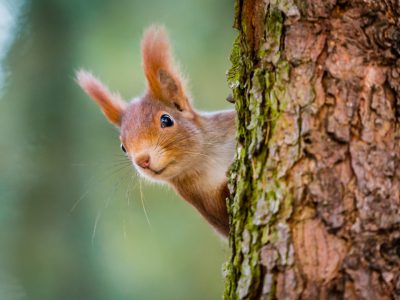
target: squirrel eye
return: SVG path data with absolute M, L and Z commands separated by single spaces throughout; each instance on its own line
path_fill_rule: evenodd
M 174 123 L 171 117 L 167 114 L 163 114 L 160 119 L 161 126 L 162 128 L 169 127 L 173 126 Z
M 126 149 L 122 143 L 120 146 L 120 147 L 123 152 L 126 153 Z

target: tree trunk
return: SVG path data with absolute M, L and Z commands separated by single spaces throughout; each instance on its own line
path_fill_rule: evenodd
M 396 0 L 336 0 L 236 0 L 235 27 L 239 32 L 231 54 L 232 67 L 228 74 L 238 115 L 237 137 L 238 145 L 235 161 L 230 170 L 230 183 L 231 197 L 228 204 L 231 221 L 230 243 L 232 256 L 227 266 L 225 299 L 400 299 L 400 17 L 400 2 Z

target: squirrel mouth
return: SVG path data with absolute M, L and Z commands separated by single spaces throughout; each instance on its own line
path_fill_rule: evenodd
M 154 173 L 154 174 L 159 175 L 165 171 L 171 164 L 175 163 L 175 161 L 172 161 L 170 162 L 162 168 L 158 170 L 156 170 L 149 168 L 147 169 L 149 170 Z
M 159 170 L 154 170 L 150 168 L 149 169 L 150 171 L 157 175 L 159 175 L 165 170 L 167 166 Z

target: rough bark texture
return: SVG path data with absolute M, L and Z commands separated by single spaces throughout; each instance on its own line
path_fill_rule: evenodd
M 400 16 L 400 2 L 396 0 L 377 1 L 373 0 L 305 0 L 236 0 L 235 26 L 239 32 L 231 54 L 232 67 L 228 74 L 238 114 L 237 140 L 238 148 L 234 164 L 231 169 L 229 210 L 231 221 L 230 245 L 233 254 L 227 265 L 225 299 L 400 299 Z

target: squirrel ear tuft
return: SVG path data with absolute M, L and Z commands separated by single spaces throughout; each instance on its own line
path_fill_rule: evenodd
M 79 70 L 76 74 L 76 78 L 77 82 L 86 93 L 98 104 L 105 115 L 110 122 L 116 126 L 120 126 L 121 122 L 122 115 L 125 108 L 126 104 L 121 98 L 118 94 L 114 94 L 110 92 L 106 86 L 102 83 L 93 75 L 89 72 L 84 70 Z
M 162 26 L 153 25 L 145 30 L 141 45 L 144 72 L 147 79 L 149 92 L 154 98 L 174 106 L 183 111 L 192 113 L 193 112 L 184 88 L 184 82 L 179 73 L 176 66 L 174 65 L 170 50 L 170 46 L 165 28 Z

